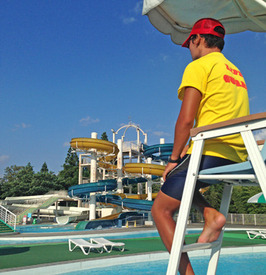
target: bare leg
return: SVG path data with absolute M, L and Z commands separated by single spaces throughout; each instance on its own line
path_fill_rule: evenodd
M 180 201 L 173 198 L 167 195 L 160 191 L 157 196 L 154 202 L 151 212 L 157 228 L 161 238 L 163 242 L 169 253 L 170 253 L 172 245 L 174 234 L 176 224 L 173 218 L 173 216 L 180 206 Z M 180 262 L 179 271 L 181 275 L 185 274 L 190 275 L 194 274 L 191 264 L 188 257 L 187 253 L 182 253 Z
M 222 229 L 226 222 L 226 220 L 225 216 L 212 207 L 211 206 L 198 191 L 196 191 L 194 196 L 193 205 L 195 205 L 203 214 L 205 221 L 204 227 L 202 232 L 199 238 L 198 239 L 198 243 L 203 243 L 212 242 L 217 240 L 222 230 Z

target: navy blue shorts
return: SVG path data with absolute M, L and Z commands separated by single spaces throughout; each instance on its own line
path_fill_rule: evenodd
M 167 195 L 175 199 L 180 200 L 181 200 L 187 173 L 189 163 L 190 159 L 190 155 L 185 155 L 182 159 L 180 163 L 171 171 L 169 173 L 166 178 L 166 180 L 163 185 L 161 189 L 162 192 Z M 202 158 L 199 170 L 200 170 L 221 166 L 236 163 L 232 161 L 227 159 L 216 157 L 203 155 Z M 210 184 L 197 181 L 195 190 L 209 186 Z

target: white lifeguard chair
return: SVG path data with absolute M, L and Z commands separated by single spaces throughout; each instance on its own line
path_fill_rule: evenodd
M 191 129 L 191 137 L 194 142 L 182 199 L 175 231 L 167 272 L 167 275 L 173 275 L 177 274 L 181 253 L 194 250 L 211 249 L 211 254 L 207 274 L 211 275 L 216 273 L 223 237 L 223 230 L 217 241 L 210 243 L 197 243 L 189 245 L 183 245 L 186 230 L 187 220 L 189 216 L 191 206 L 196 183 L 197 180 L 206 181 L 216 181 L 225 183 L 220 209 L 221 213 L 227 216 L 232 192 L 233 185 L 259 185 L 266 198 L 266 146 L 265 144 L 260 152 L 257 142 L 254 137 L 253 131 L 266 128 L 266 112 L 264 112 L 235 119 L 207 126 Z M 203 170 L 199 172 L 199 167 L 205 140 L 217 137 L 235 134 L 241 133 L 248 155 L 248 161 L 240 163 Z

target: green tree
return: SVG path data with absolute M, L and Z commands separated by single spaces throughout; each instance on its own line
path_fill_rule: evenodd
M 103 132 L 101 136 L 101 139 L 104 140 L 108 141 L 108 137 L 106 132 Z
M 230 206 L 229 211 L 232 213 L 254 214 L 265 214 L 266 212 L 266 205 L 253 203 L 249 203 L 247 202 L 249 198 L 258 193 L 262 191 L 261 190 L 260 187 L 250 186 L 252 187 L 244 186 L 236 186 L 238 187 L 234 187 Z
M 47 164 L 44 162 L 40 171 L 40 172 L 34 174 L 30 187 L 29 193 L 32 195 L 40 195 L 45 194 L 51 191 L 64 189 L 64 188 L 60 183 L 57 178 L 57 177 L 53 172 L 49 171 Z
M 5 197 L 24 196 L 31 195 L 30 192 L 30 187 L 34 174 L 33 168 L 29 162 L 25 167 L 23 166 L 19 166 L 13 165 L 15 166 L 7 167 L 5 170 L 4 176 L 1 181 L 1 198 L 4 199 Z
M 249 198 L 258 193 L 262 190 L 258 187 L 253 186 L 249 187 L 245 186 L 235 186 L 233 189 L 229 210 L 230 213 L 245 214 L 266 214 L 266 205 L 260 204 L 249 203 L 247 202 Z M 206 199 L 215 209 L 219 210 L 223 189 L 224 184 L 216 184 L 210 186 L 207 191 L 203 194 Z
M 75 153 L 77 152 L 72 153 L 72 149 L 70 148 L 69 148 L 65 162 L 63 165 L 63 170 L 60 171 L 58 175 L 58 180 L 60 185 L 65 187 L 64 188 L 64 189 L 68 189 L 70 186 L 77 185 L 78 183 L 78 176 L 79 170 L 78 172 L 79 166 L 79 159 L 77 154 Z
M 206 199 L 215 209 L 219 210 L 222 196 L 223 188 L 224 185 L 222 184 L 214 184 L 216 185 L 211 185 L 207 190 L 207 191 L 203 193 L 203 195 Z
M 64 188 L 60 183 L 58 180 L 56 175 L 52 172 L 41 172 L 41 171 L 33 175 L 34 176 L 32 182 L 30 186 L 30 191 L 29 191 L 31 195 L 40 195 L 45 194 L 51 191 L 60 190 L 64 189 Z
M 48 171 L 48 167 L 46 163 L 47 162 L 44 162 L 40 171 L 42 173 L 48 172 L 49 170 Z

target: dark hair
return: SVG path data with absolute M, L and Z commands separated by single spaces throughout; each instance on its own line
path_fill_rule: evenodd
M 205 38 L 205 41 L 208 48 L 212 48 L 216 47 L 218 48 L 222 51 L 224 47 L 225 41 L 224 43 L 224 39 L 214 35 L 210 34 L 201 34 L 200 36 Z M 218 33 L 225 34 L 225 30 L 221 27 L 219 26 L 217 26 L 213 29 Z
M 208 48 L 212 48 L 216 47 L 220 49 L 222 52 L 225 43 L 223 38 L 221 38 L 217 36 L 210 34 L 200 34 L 200 36 L 205 38 L 205 41 Z M 225 34 L 225 30 L 221 27 L 219 26 L 217 26 L 213 29 L 218 33 Z M 190 39 L 192 42 L 196 39 L 197 35 L 195 34 L 190 37 Z

